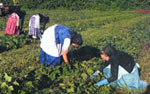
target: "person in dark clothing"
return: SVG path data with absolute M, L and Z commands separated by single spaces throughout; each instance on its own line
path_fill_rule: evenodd
M 119 88 L 122 88 L 124 86 L 133 90 L 143 88 L 147 86 L 147 83 L 141 80 L 140 79 L 138 71 L 138 66 L 140 66 L 136 63 L 135 62 L 133 57 L 127 53 L 126 53 L 122 51 L 117 50 L 112 46 L 109 44 L 105 46 L 100 52 L 101 58 L 106 62 L 103 62 L 101 68 L 95 72 L 95 73 L 90 76 L 90 78 L 94 78 L 95 75 L 98 75 L 98 73 L 103 72 L 103 73 L 106 78 L 107 79 L 102 80 L 95 84 L 98 86 L 104 85 L 107 84 L 114 86 L 116 84 L 118 84 Z

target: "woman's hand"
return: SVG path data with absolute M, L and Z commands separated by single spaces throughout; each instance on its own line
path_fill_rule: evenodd
M 100 73 L 100 71 L 98 70 L 95 72 Z

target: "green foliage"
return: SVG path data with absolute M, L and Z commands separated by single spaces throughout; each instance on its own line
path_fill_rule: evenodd
M 14 7 L 15 6 L 18 4 L 19 4 L 19 0 L 13 0 Z
M 1 37 L 0 38 L 0 47 L 1 51 L 0 52 L 7 50 L 20 48 L 21 47 L 28 43 L 28 44 L 33 40 L 29 39 L 29 37 L 25 34 L 20 34 L 19 36 L 17 35 L 5 35 Z
M 4 92 L 4 94 L 10 93 L 15 94 L 75 94 L 121 94 L 135 94 L 140 93 L 144 90 L 138 91 L 139 90 L 133 91 L 126 88 L 121 89 L 113 88 L 109 86 L 105 85 L 99 87 L 94 85 L 97 81 L 104 79 L 104 77 L 102 74 L 98 75 L 93 79 L 89 79 L 90 75 L 94 72 L 99 68 L 102 61 L 99 56 L 99 50 L 107 44 L 110 43 L 114 45 L 118 49 L 127 52 L 133 56 L 137 59 L 143 43 L 150 41 L 149 15 L 142 15 L 129 11 L 109 11 L 103 12 L 95 10 L 83 10 L 79 11 L 57 10 L 28 10 L 23 29 L 27 34 L 28 26 L 28 22 L 31 15 L 38 12 L 41 12 L 46 15 L 50 15 L 50 21 L 46 27 L 56 23 L 65 25 L 72 28 L 73 30 L 77 31 L 82 35 L 83 39 L 83 46 L 77 49 L 71 48 L 70 62 L 71 66 L 70 67 L 65 65 L 63 61 L 60 66 L 53 67 L 53 66 L 49 67 L 45 67 L 41 64 L 39 59 L 40 55 L 40 49 L 39 44 L 39 40 L 32 40 L 28 38 L 26 34 L 21 34 L 20 36 L 14 35 L 15 36 L 7 35 L 1 36 L 0 43 L 0 48 L 6 49 L 0 53 L 0 85 L 6 88 L 0 88 L 0 92 Z M 111 4 L 114 3 L 114 7 L 118 4 L 112 1 Z M 103 0 L 109 4 L 109 0 Z M 149 78 L 144 78 L 146 81 Z M 31 45 L 25 45 L 30 44 Z
M 7 17 L 7 16 L 3 17 L 0 17 L 0 32 L 4 31 L 5 27 L 6 27 Z
M 13 5 L 13 0 L 0 0 L 0 2 L 1 2 L 8 6 L 9 5 Z
M 4 79 L 6 79 L 2 82 L 1 83 L 0 90 L 2 94 L 8 94 L 6 93 L 12 94 L 12 92 L 14 89 L 13 85 L 14 86 L 19 86 L 19 83 L 16 81 L 12 81 L 12 77 L 10 75 L 9 77 L 7 73 L 4 74 Z
M 6 4 L 7 5 L 14 5 L 12 4 L 17 5 L 17 4 L 21 5 L 23 8 L 34 9 L 50 9 L 65 8 L 71 10 L 75 10 L 90 9 L 107 10 L 113 10 L 117 9 L 121 10 L 132 9 L 143 8 L 147 8 L 145 9 L 149 8 L 150 1 L 146 0 L 140 1 L 142 0 L 37 0 L 39 1 L 35 0 L 19 0 L 21 1 L 17 0 L 0 0 L 0 2 L 2 2 Z
M 144 0 L 142 3 L 141 0 L 37 0 L 39 1 L 33 0 L 23 0 L 19 3 L 24 7 L 22 8 L 37 9 L 37 8 L 44 9 L 51 9 L 62 8 L 66 8 L 72 10 L 90 9 L 107 10 L 114 9 L 112 10 L 117 9 L 124 9 L 122 10 L 129 9 L 134 9 L 142 7 L 145 8 L 144 6 L 148 6 L 149 5 L 149 1 L 146 1 Z

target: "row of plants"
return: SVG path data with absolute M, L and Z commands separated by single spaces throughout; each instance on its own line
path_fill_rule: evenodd
M 85 31 L 90 28 L 100 28 L 104 26 L 108 26 L 106 25 L 109 24 L 117 22 L 123 20 L 121 19 L 125 20 L 128 19 L 126 20 L 133 19 L 136 15 L 137 17 L 139 16 L 140 18 L 140 15 L 137 14 L 133 15 L 132 13 L 132 15 L 128 13 L 129 14 L 123 13 L 119 13 L 121 14 L 116 15 L 118 14 L 106 16 L 100 16 L 92 18 L 85 19 L 72 21 L 70 22 L 65 22 L 65 26 L 66 25 L 72 28 L 76 31 L 81 32 L 81 31 Z
M 129 53 L 137 58 L 136 56 L 138 53 L 137 49 L 138 50 L 141 44 L 140 43 L 145 41 L 148 42 L 149 40 L 149 36 L 146 36 L 149 34 L 149 30 L 147 30 L 148 24 L 147 25 L 147 20 L 149 20 L 149 19 L 148 15 L 147 15 L 140 17 L 136 17 L 129 20 L 130 19 L 127 19 L 112 23 L 104 25 L 100 29 L 96 28 L 88 28 L 86 32 L 82 32 L 83 35 L 86 41 L 86 45 L 92 45 L 101 49 L 102 47 L 108 43 L 110 43 L 116 45 L 116 48 L 123 50 Z M 99 36 L 102 35 L 101 37 Z M 89 39 L 90 38 L 92 39 Z
M 46 16 L 49 16 L 50 20 L 46 25 L 46 27 L 48 27 L 52 25 L 53 24 L 61 24 L 66 25 L 74 30 L 78 31 L 81 32 L 79 31 L 84 31 L 88 28 L 91 27 L 95 27 L 99 28 L 101 25 L 105 25 L 105 24 L 113 22 L 127 18 L 128 20 L 128 18 L 132 18 L 136 16 L 140 16 L 141 15 L 134 12 L 130 11 L 123 12 L 125 11 L 114 11 L 104 12 L 93 10 L 95 11 L 91 10 L 82 10 L 77 12 L 77 11 L 60 10 L 34 10 L 36 11 L 31 10 L 29 11 L 27 11 L 27 15 L 25 17 L 24 28 L 27 32 L 28 28 L 29 20 L 32 15 L 37 13 L 41 13 Z M 44 11 L 43 13 L 41 12 Z M 94 15 L 94 19 L 93 17 Z M 91 14 L 93 15 L 90 15 Z
M 6 34 L 0 37 L 0 50 L 1 48 L 0 53 L 4 51 L 7 51 L 11 49 L 17 49 L 24 46 L 25 44 L 29 44 L 33 41 L 35 41 L 31 39 L 26 33 L 26 32 L 19 35 L 20 36 L 16 35 L 10 35 Z
M 0 2 L 2 2 L 8 5 L 14 5 L 12 4 L 16 5 L 17 3 L 23 7 L 23 8 L 34 9 L 38 8 L 43 9 L 51 9 L 64 8 L 72 10 L 90 9 L 92 9 L 107 10 L 114 9 L 112 10 L 117 9 L 123 9 L 121 10 L 130 9 L 143 8 L 147 8 L 149 5 L 149 1 L 133 0 L 99 0 L 101 1 L 97 0 L 75 0 L 77 1 L 71 0 L 63 0 L 59 1 L 55 0 L 39 0 L 35 2 L 35 0 L 22 0 L 24 1 L 18 0 L 0 0 Z

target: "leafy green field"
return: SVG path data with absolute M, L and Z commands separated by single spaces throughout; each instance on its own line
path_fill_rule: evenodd
M 0 92 L 3 94 L 39 94 L 101 94 L 141 94 L 146 90 L 139 90 L 133 91 L 125 88 L 119 89 L 113 88 L 108 86 L 104 86 L 98 87 L 94 85 L 96 82 L 104 78 L 102 74 L 98 76 L 94 79 L 90 81 L 89 77 L 95 70 L 99 68 L 102 61 L 98 55 L 97 51 L 103 47 L 108 43 L 110 43 L 120 50 L 127 52 L 133 56 L 141 66 L 141 79 L 147 82 L 150 82 L 150 68 L 148 67 L 149 63 L 150 51 L 150 43 L 149 45 L 150 37 L 150 14 L 139 14 L 132 11 L 109 11 L 103 12 L 95 10 L 67 11 L 69 10 L 26 10 L 27 14 L 25 20 L 22 32 L 25 32 L 19 36 L 7 36 L 0 33 L 0 48 L 4 50 L 0 52 Z M 45 68 L 39 61 L 40 51 L 40 46 L 39 48 L 40 41 L 28 39 L 28 36 L 24 34 L 27 33 L 28 29 L 29 18 L 36 13 L 41 13 L 50 17 L 50 22 L 45 26 L 48 27 L 54 24 L 62 24 L 72 28 L 74 30 L 79 32 L 82 36 L 84 41 L 82 46 L 78 49 L 70 48 L 71 61 L 72 67 L 67 67 L 63 62 L 60 66 L 54 67 L 49 67 Z M 5 19 L 0 20 L 0 27 L 3 32 L 5 25 Z

